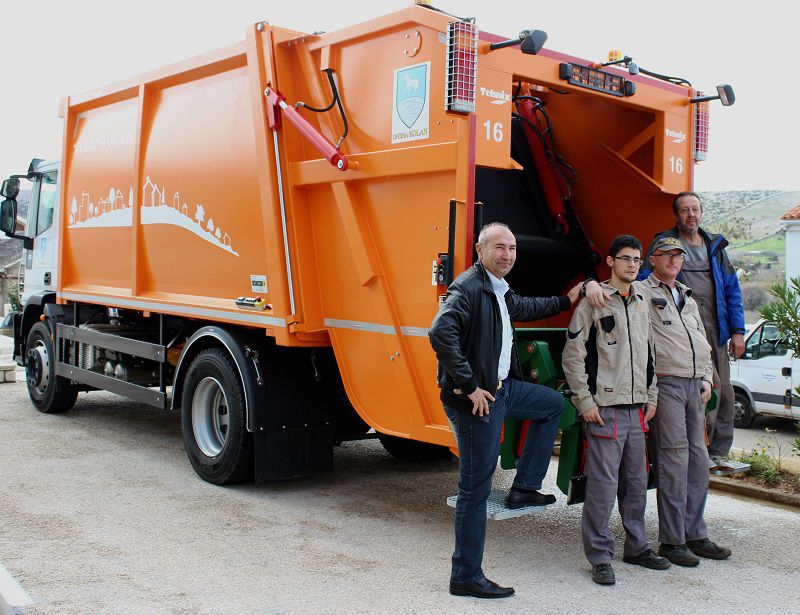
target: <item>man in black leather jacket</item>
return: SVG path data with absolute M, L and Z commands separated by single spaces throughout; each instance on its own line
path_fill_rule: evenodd
M 506 224 L 492 223 L 482 229 L 476 249 L 480 260 L 452 283 L 428 334 L 438 360 L 438 378 L 443 406 L 459 446 L 460 471 L 455 518 L 455 549 L 452 559 L 450 590 L 452 594 L 488 598 L 506 597 L 514 593 L 513 588 L 501 587 L 484 576 L 481 566 L 486 531 L 486 505 L 499 452 L 501 427 L 505 418 L 532 420 L 513 485 L 506 498 L 506 505 L 512 508 L 552 504 L 556 497 L 538 492 L 548 467 L 563 403 L 561 395 L 552 389 L 523 381 L 514 347 L 513 322 L 527 322 L 555 315 L 570 308 L 579 297 L 582 285 L 577 285 L 564 297 L 532 298 L 516 296 L 504 279 L 516 261 L 516 240 Z

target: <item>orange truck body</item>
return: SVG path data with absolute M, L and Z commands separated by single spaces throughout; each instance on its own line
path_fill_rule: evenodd
M 432 277 L 436 258 L 448 252 L 450 202 L 456 203 L 452 270 L 457 274 L 472 264 L 475 230 L 476 176 L 482 169 L 515 174 L 522 168 L 511 156 L 512 93 L 527 92 L 543 100 L 558 136 L 560 152 L 581 178 L 572 188 L 571 206 L 593 244 L 605 248 L 616 234 L 628 232 L 647 242 L 654 233 L 672 224 L 670 204 L 675 194 L 692 186 L 693 89 L 606 69 L 636 84 L 635 96 L 620 97 L 567 82 L 558 72 L 564 62 L 588 66 L 589 62 L 544 49 L 537 55 L 523 55 L 518 46 L 489 50 L 500 37 L 479 32 L 475 113 L 446 111 L 447 25 L 456 18 L 419 6 L 412 7 L 339 31 L 314 36 L 261 23 L 251 26 L 240 43 L 61 102 L 64 125 L 60 202 L 57 303 L 68 306 L 76 302 L 168 315 L 257 330 L 280 347 L 332 347 L 348 399 L 366 423 L 378 432 L 450 447 L 455 444 L 439 400 L 435 358 L 426 335 L 446 287 Z M 278 90 L 292 106 L 297 100 L 321 109 L 332 99 L 325 71 L 332 68 L 350 130 L 340 149 L 349 164 L 344 172 L 328 162 L 297 129 L 270 106 L 264 90 Z M 424 93 L 424 126 L 398 129 L 398 91 Z M 324 114 L 298 110 L 320 134 L 335 144 L 345 126 L 335 107 Z M 533 270 L 558 268 L 558 261 L 519 254 Z M 262 299 L 257 308 L 236 305 L 242 295 Z M 416 78 L 401 79 L 403 69 L 417 67 Z M 544 326 L 565 326 L 565 317 L 545 322 Z

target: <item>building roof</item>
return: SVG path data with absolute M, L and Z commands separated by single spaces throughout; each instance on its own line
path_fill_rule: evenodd
M 781 216 L 780 221 L 791 221 L 796 220 L 800 221 L 800 204 L 799 204 Z

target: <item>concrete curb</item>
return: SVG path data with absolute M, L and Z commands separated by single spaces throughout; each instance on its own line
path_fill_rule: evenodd
M 770 501 L 800 508 L 800 495 L 790 494 L 775 490 L 742 482 L 729 478 L 710 477 L 709 488 L 737 495 Z

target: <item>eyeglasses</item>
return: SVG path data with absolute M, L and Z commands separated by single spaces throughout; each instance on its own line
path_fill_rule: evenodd
M 666 256 L 671 261 L 680 261 L 684 260 L 685 255 L 681 252 L 676 253 L 661 253 L 653 254 L 653 256 Z
M 627 264 L 632 263 L 640 267 L 643 262 L 643 259 L 636 257 L 632 257 L 625 255 L 627 256 L 618 256 L 620 257 L 614 256 L 613 259 L 620 260 Z

